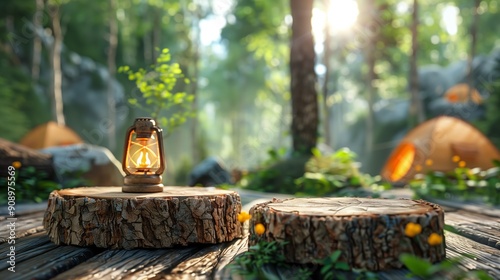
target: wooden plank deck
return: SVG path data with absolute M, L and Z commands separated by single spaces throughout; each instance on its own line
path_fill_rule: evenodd
M 57 246 L 50 242 L 42 226 L 44 207 L 39 207 L 35 210 L 17 212 L 16 231 L 16 273 L 8 271 L 7 254 L 11 245 L 7 243 L 9 234 L 8 221 L 4 215 L 0 217 L 0 279 L 150 279 L 242 279 L 228 266 L 236 256 L 247 250 L 247 239 L 245 238 L 222 244 L 159 249 L 110 250 L 69 246 Z M 446 231 L 447 257 L 455 257 L 470 253 L 474 258 L 464 258 L 461 264 L 463 270 L 485 270 L 494 279 L 500 279 L 500 216 L 496 216 L 495 211 L 488 211 L 487 215 L 474 211 L 454 208 L 447 206 L 445 217 L 446 224 L 454 227 L 456 232 Z M 286 270 L 268 266 L 264 270 L 278 279 L 292 280 L 295 272 L 292 268 Z M 381 272 L 377 273 L 378 279 L 403 279 L 408 271 L 402 269 Z

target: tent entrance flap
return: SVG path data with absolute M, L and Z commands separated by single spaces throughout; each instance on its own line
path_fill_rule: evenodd
M 397 181 L 404 177 L 408 172 L 412 165 L 415 157 L 415 148 L 413 144 L 409 143 L 403 143 L 398 147 L 396 152 L 393 155 L 388 161 L 388 168 L 390 171 L 390 176 L 392 181 Z

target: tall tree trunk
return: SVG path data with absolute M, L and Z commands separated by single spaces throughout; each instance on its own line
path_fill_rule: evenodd
M 109 43 L 107 57 L 108 70 L 110 78 L 108 82 L 107 89 L 108 117 L 108 147 L 112 152 L 116 147 L 116 105 L 114 92 L 113 87 L 113 81 L 115 76 L 116 70 L 116 50 L 118 41 L 117 36 L 118 30 L 116 16 L 116 0 L 109 0 L 109 37 L 108 39 Z
M 10 55 L 8 55 L 9 60 L 14 64 L 16 65 L 20 65 L 21 63 L 20 58 L 19 60 L 18 54 L 20 51 L 20 45 L 19 47 L 20 42 L 19 42 L 14 39 L 10 39 L 10 44 L 6 43 L 7 44 L 1 44 L 0 42 L 0 50 L 5 52 Z M 14 25 L 14 16 L 10 15 L 8 15 L 5 19 L 5 27 L 8 35 L 9 34 L 16 34 L 15 28 Z
M 149 32 L 145 32 L 145 33 L 143 36 L 143 48 L 144 62 L 147 64 L 152 64 L 153 62 L 152 57 L 153 59 L 153 54 L 152 52 L 154 48 L 153 48 L 152 44 L 151 33 Z
M 155 9 L 153 16 L 154 16 L 153 23 L 153 46 L 152 52 L 153 58 L 153 62 L 155 62 L 161 48 L 161 26 L 162 9 Z
M 379 27 L 377 21 L 379 11 L 375 4 L 371 1 L 365 1 L 364 3 L 370 6 L 366 9 L 369 11 L 368 27 L 371 32 L 366 36 L 369 36 L 365 49 L 365 53 L 368 70 L 366 79 L 367 87 L 367 93 L 368 115 L 366 121 L 365 153 L 365 156 L 372 154 L 374 143 L 374 105 L 376 93 L 376 89 L 373 84 L 376 78 L 375 67 L 376 58 L 375 54 L 376 50 L 376 43 L 379 35 Z
M 33 39 L 33 48 L 32 67 L 31 72 L 33 81 L 37 81 L 39 77 L 41 57 L 41 52 L 42 48 L 41 39 L 37 34 L 38 30 L 42 29 L 42 21 L 44 5 L 44 0 L 35 0 L 36 9 L 33 18 L 33 31 L 35 35 Z
M 425 118 L 422 106 L 422 102 L 419 96 L 419 91 L 417 62 L 418 44 L 418 26 L 419 22 L 418 17 L 418 0 L 414 0 L 413 4 L 412 23 L 411 27 L 412 43 L 412 52 L 410 58 L 410 72 L 409 74 L 411 99 L 410 112 L 410 122 L 412 127 L 419 123 L 423 122 Z
M 198 100 L 197 91 L 198 87 L 199 65 L 200 56 L 199 49 L 200 40 L 199 19 L 199 15 L 198 13 L 195 20 L 194 29 L 194 35 L 195 39 L 193 41 L 191 49 L 192 49 L 192 57 L 191 76 L 190 74 L 191 82 L 191 94 L 193 94 L 194 99 L 192 105 L 192 111 L 196 114 L 191 120 L 191 135 L 192 157 L 193 162 L 197 162 L 201 160 L 201 153 L 200 140 L 198 130 L 198 118 L 197 114 L 198 108 Z
M 65 119 L 63 111 L 62 84 L 61 59 L 62 38 L 62 34 L 60 22 L 60 8 L 58 4 L 54 5 L 49 5 L 49 12 L 51 20 L 53 37 L 54 40 L 52 45 L 51 54 L 52 82 L 51 80 L 50 92 L 53 98 L 53 115 L 56 122 L 60 125 L 65 125 Z
M 470 45 L 470 53 L 468 59 L 467 83 L 469 86 L 468 99 L 471 100 L 473 88 L 474 88 L 473 73 L 473 60 L 476 52 L 477 38 L 477 32 L 479 17 L 478 9 L 481 1 L 479 0 L 475 0 L 474 2 L 473 15 L 473 19 L 470 28 L 470 36 L 471 40 Z
M 292 36 L 290 58 L 291 88 L 292 116 L 292 126 L 291 126 L 293 146 L 294 151 L 305 154 L 309 154 L 316 145 L 317 141 L 317 133 L 319 118 L 316 86 L 316 74 L 314 69 L 315 59 L 314 43 L 311 24 L 313 0 L 290 0 L 291 10 L 293 20 L 292 27 Z
M 374 52 L 373 45 L 370 44 L 367 59 L 368 68 L 367 81 L 367 93 L 368 115 L 366 121 L 366 127 L 365 150 L 365 154 L 372 152 L 374 144 L 374 108 L 373 110 L 375 100 L 376 90 L 373 85 L 374 79 L 375 81 L 376 75 L 374 70 L 375 64 L 375 56 Z
M 185 90 L 193 95 L 194 99 L 191 105 L 191 110 L 196 114 L 198 106 L 198 99 L 197 95 L 199 68 L 199 56 L 200 34 L 199 23 L 201 16 L 200 6 L 195 6 L 194 10 L 189 8 L 190 3 L 186 2 L 181 2 L 181 8 L 184 25 L 185 27 L 183 35 L 188 43 L 187 47 L 184 52 L 184 59 L 190 62 L 184 71 L 190 79 L 190 83 Z M 201 160 L 200 152 L 202 148 L 200 146 L 198 130 L 198 119 L 196 115 L 190 119 L 189 123 L 191 147 L 191 159 L 193 164 L 195 164 Z
M 324 46 L 324 62 L 325 70 L 323 84 L 323 103 L 324 117 L 323 122 L 325 145 L 332 146 L 330 126 L 330 109 L 327 102 L 329 94 L 329 89 L 328 87 L 330 79 L 330 67 L 331 47 L 330 20 L 335 20 L 329 18 L 328 13 L 325 21 L 324 32 L 325 39 Z M 331 0 L 324 0 L 324 10 L 329 12 L 329 8 Z

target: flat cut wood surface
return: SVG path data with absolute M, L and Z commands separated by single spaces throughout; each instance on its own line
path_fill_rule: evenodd
M 240 279 L 229 266 L 237 255 L 247 250 L 247 237 L 219 244 L 209 245 L 199 245 L 166 249 L 147 249 L 117 250 L 101 249 L 93 247 L 59 246 L 51 243 L 42 226 L 44 211 L 17 212 L 16 225 L 19 229 L 16 244 L 16 274 L 6 271 L 8 266 L 6 253 L 10 246 L 7 242 L 8 233 L 6 216 L 0 216 L 0 279 L 111 279 L 115 278 L 136 279 L 140 277 L 158 279 Z M 447 208 L 445 219 L 446 224 L 453 224 L 458 233 L 445 231 L 447 248 L 446 249 L 447 258 L 459 256 L 464 253 L 471 254 L 474 258 L 464 257 L 460 268 L 466 270 L 485 269 L 493 279 L 500 279 L 500 251 L 495 242 L 500 236 L 500 216 L 483 215 L 479 213 L 459 209 Z M 301 267 L 284 268 L 266 265 L 265 272 L 276 279 L 291 280 Z M 395 269 L 376 273 L 377 278 L 383 280 L 394 280 L 404 279 L 408 271 L 404 269 Z M 355 275 L 344 273 L 347 279 L 355 279 Z M 474 232 L 481 237 L 475 238 Z
M 163 192 L 153 193 L 123 193 L 121 187 L 85 187 L 81 188 L 65 189 L 57 191 L 60 196 L 65 197 L 80 197 L 103 198 L 133 198 L 137 199 L 152 198 L 172 198 L 214 196 L 234 193 L 234 191 L 213 188 L 191 187 L 181 187 L 165 186 L 163 188 Z
M 345 197 L 335 198 L 331 197 L 329 198 L 316 198 L 294 199 L 284 200 L 274 203 L 267 204 L 268 207 L 276 211 L 293 213 L 297 213 L 301 215 L 318 216 L 335 216 L 339 217 L 346 216 L 361 216 L 411 214 L 425 214 L 435 210 L 431 205 L 412 200 L 398 199 L 383 199 L 361 198 L 349 198 Z

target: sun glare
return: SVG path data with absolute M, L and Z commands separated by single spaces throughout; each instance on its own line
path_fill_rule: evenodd
M 316 42 L 322 42 L 324 39 L 324 33 L 325 23 L 328 21 L 332 34 L 344 32 L 350 29 L 355 23 L 357 19 L 359 12 L 357 2 L 354 0 L 330 0 L 328 11 L 329 12 L 316 8 L 313 9 L 312 25 L 314 35 Z
M 330 23 L 333 32 L 338 32 L 347 30 L 354 25 L 357 19 L 359 12 L 357 2 L 353 0 L 331 0 L 329 9 L 327 19 Z

